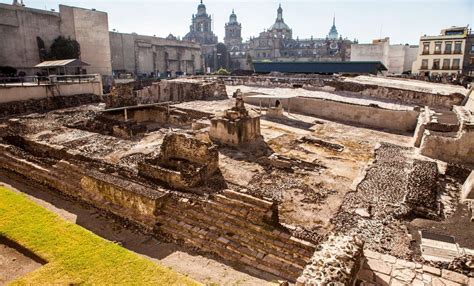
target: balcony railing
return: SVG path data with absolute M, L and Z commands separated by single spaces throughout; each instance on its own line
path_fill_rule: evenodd
M 430 54 L 429 51 L 424 51 L 423 50 L 422 55 L 429 55 Z
M 419 68 L 422 70 L 427 70 L 428 68 L 428 66 L 423 66 L 423 65 Z
M 446 50 L 445 49 L 444 54 L 452 54 L 452 51 L 450 50 Z
M 455 50 L 454 49 L 453 54 L 460 54 L 463 52 L 460 50 Z
M 434 51 L 434 54 L 441 54 L 441 51 Z

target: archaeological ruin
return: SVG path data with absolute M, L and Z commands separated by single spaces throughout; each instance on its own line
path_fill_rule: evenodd
M 22 100 L 21 96 L 0 103 L 0 177 L 14 181 L 32 182 L 76 204 L 85 204 L 104 213 L 106 217 L 137 228 L 141 235 L 189 249 L 253 277 L 286 285 L 474 285 L 474 126 L 473 91 L 464 87 L 402 79 L 362 76 L 269 76 L 196 76 L 159 81 L 138 88 L 134 83 L 116 84 L 108 94 L 52 95 L 42 98 Z M 0 87 L 0 95 L 9 87 Z M 255 281 L 247 285 L 261 285 Z

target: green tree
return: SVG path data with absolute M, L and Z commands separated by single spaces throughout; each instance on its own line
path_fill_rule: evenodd
M 80 58 L 80 45 L 77 41 L 70 38 L 66 38 L 62 36 L 58 36 L 54 41 L 51 46 L 50 51 L 48 58 L 51 60 L 76 59 Z

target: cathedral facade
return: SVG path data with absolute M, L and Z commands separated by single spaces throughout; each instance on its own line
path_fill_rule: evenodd
M 353 42 L 340 36 L 335 25 L 335 18 L 333 18 L 333 24 L 328 34 L 325 38 L 315 38 L 305 39 L 293 38 L 293 31 L 285 22 L 283 16 L 283 10 L 280 4 L 277 10 L 277 16 L 275 22 L 266 30 L 260 33 L 258 37 L 252 37 L 249 41 L 245 42 L 239 41 L 240 36 L 227 40 L 226 44 L 230 54 L 232 69 L 251 69 L 251 61 L 282 61 L 286 62 L 295 61 L 311 62 L 324 61 L 350 61 L 350 47 Z M 239 28 L 238 34 L 240 35 L 241 31 L 241 24 L 236 21 L 237 17 L 233 11 L 228 23 L 225 26 L 227 36 L 229 30 Z
M 237 17 L 233 9 L 225 28 L 224 43 L 218 43 L 218 39 L 212 31 L 212 17 L 206 13 L 206 7 L 201 0 L 197 14 L 192 16 L 192 22 L 189 33 L 183 39 L 201 44 L 205 68 L 212 71 L 222 68 L 229 70 L 252 70 L 252 61 L 282 61 L 286 62 L 295 61 L 311 62 L 324 61 L 350 61 L 350 47 L 353 42 L 339 35 L 335 23 L 335 18 L 328 34 L 325 38 L 294 39 L 292 29 L 284 22 L 283 9 L 280 4 L 277 10 L 277 16 L 275 22 L 266 30 L 244 42 L 241 35 L 242 29 L 242 24 L 238 22 Z

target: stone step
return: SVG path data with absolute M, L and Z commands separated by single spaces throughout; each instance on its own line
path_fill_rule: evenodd
M 306 261 L 311 257 L 314 250 L 312 247 L 309 251 L 301 252 L 288 251 L 290 250 L 288 249 L 301 248 L 301 244 L 297 243 L 291 239 L 291 235 L 280 233 L 279 235 L 274 232 L 280 232 L 277 230 L 269 231 L 259 227 L 257 232 L 246 232 L 246 236 L 250 236 L 249 240 L 259 243 L 267 247 L 271 246 L 276 251 L 281 252 L 281 251 L 290 253 Z M 224 223 L 218 225 L 225 229 L 235 232 L 241 231 L 243 229 L 249 230 L 256 226 L 250 227 L 248 221 L 235 220 L 231 217 L 226 217 Z M 190 214 L 194 214 L 194 217 L 200 217 L 208 225 L 216 224 L 214 223 L 220 219 L 213 219 L 209 213 L 203 215 L 195 210 L 191 210 Z
M 206 215 L 203 215 L 193 210 L 187 210 L 186 214 L 180 217 L 181 220 L 192 226 L 195 226 L 202 229 L 206 229 L 206 231 L 215 233 L 215 238 L 223 235 L 227 237 L 227 239 L 237 239 L 240 244 L 264 254 L 270 253 L 278 257 L 280 257 L 283 262 L 290 264 L 296 267 L 304 267 L 311 256 L 311 253 L 306 253 L 298 252 L 298 247 L 289 245 L 277 240 L 263 238 L 253 233 L 248 232 L 243 236 L 237 233 L 241 233 L 244 228 L 230 224 L 226 221 L 215 219 Z M 229 232 L 234 235 L 228 235 Z
M 217 254 L 224 258 L 229 259 L 228 252 L 235 253 L 229 258 L 284 278 L 294 280 L 299 275 L 303 268 L 304 267 L 296 267 L 286 264 L 272 255 L 266 255 L 260 258 L 248 254 L 249 249 L 244 251 L 244 248 L 234 241 L 223 236 L 220 236 L 214 241 L 218 243 L 213 243 L 208 240 L 204 239 L 208 234 L 207 230 L 194 226 L 169 218 L 170 224 L 160 227 L 166 231 L 164 232 L 174 233 L 174 237 L 182 239 L 190 244 Z M 216 251 L 216 247 L 222 249 L 222 252 Z
M 212 208 L 217 207 L 215 203 L 211 205 L 214 207 L 206 207 L 202 209 L 202 212 L 206 214 L 204 217 L 201 212 L 197 212 L 191 209 L 191 213 L 195 213 L 199 216 L 201 216 L 205 219 L 211 223 L 225 218 L 225 222 L 234 224 L 237 229 L 242 229 L 251 230 L 256 232 L 256 237 L 263 241 L 280 241 L 283 243 L 279 246 L 287 248 L 288 244 L 296 247 L 305 249 L 305 257 L 310 258 L 315 250 L 315 246 L 309 242 L 303 241 L 291 236 L 289 233 L 282 232 L 277 229 L 267 229 L 271 226 L 266 225 L 266 230 L 264 227 L 256 225 L 251 223 L 247 220 L 243 220 L 228 213 L 223 215 L 223 214 L 216 211 Z M 168 209 L 173 213 L 174 209 Z M 187 211 L 189 208 L 184 209 Z

